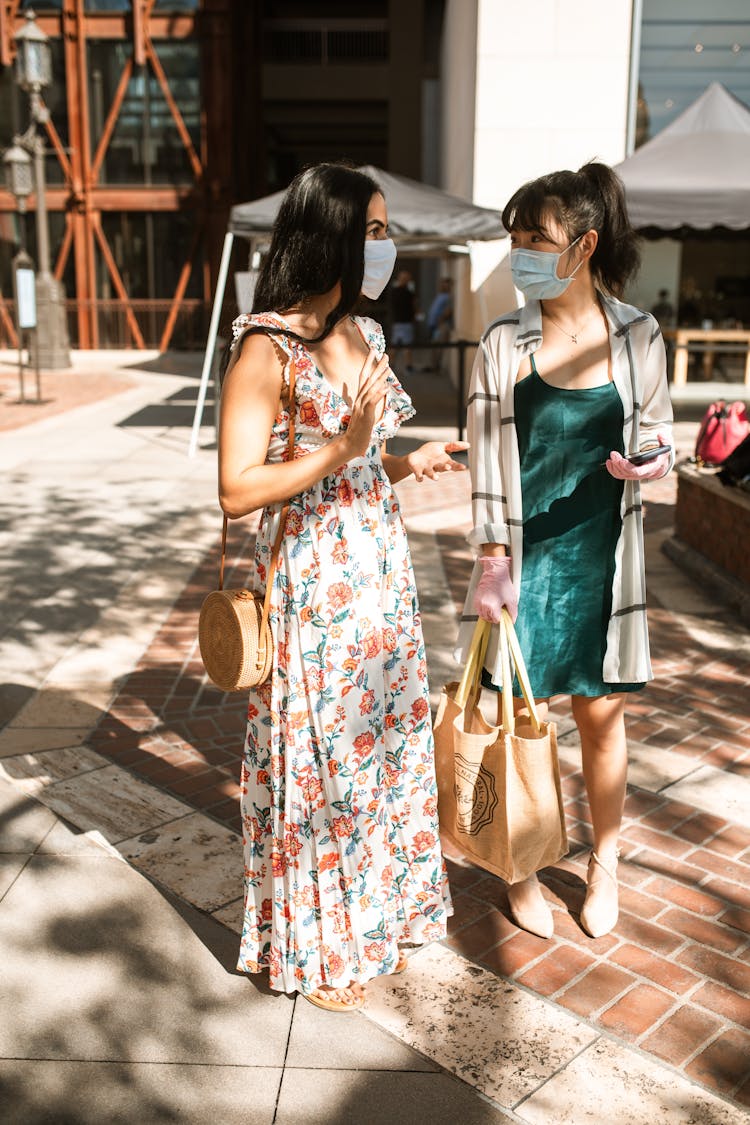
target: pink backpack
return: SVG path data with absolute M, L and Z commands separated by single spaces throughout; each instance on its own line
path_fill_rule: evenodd
M 750 421 L 744 403 L 737 401 L 727 405 L 722 399 L 711 404 L 706 411 L 702 420 L 695 447 L 695 458 L 707 465 L 720 465 L 744 439 L 750 432 Z

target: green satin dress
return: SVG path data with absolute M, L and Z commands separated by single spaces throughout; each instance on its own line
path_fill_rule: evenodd
M 604 683 L 602 673 L 612 596 L 616 545 L 621 529 L 621 503 L 623 482 L 612 477 L 603 464 L 612 449 L 623 453 L 623 407 L 613 382 L 589 389 L 568 390 L 549 385 L 540 376 L 531 355 L 531 374 L 516 384 L 514 392 L 515 422 L 519 447 L 523 514 L 523 564 L 516 629 L 536 699 L 566 693 L 592 697 L 640 689 L 644 684 Z M 513 694 L 521 694 L 516 682 Z

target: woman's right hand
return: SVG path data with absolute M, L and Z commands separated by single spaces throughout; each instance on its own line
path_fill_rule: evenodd
M 387 376 L 389 369 L 389 360 L 387 354 L 380 356 L 371 348 L 360 373 L 358 390 L 352 408 L 351 417 L 344 438 L 348 460 L 365 455 L 372 442 L 372 430 L 382 411 L 383 402 L 387 387 Z
M 485 555 L 479 559 L 483 572 L 478 583 L 474 597 L 474 609 L 481 619 L 494 623 L 500 623 L 502 607 L 507 609 L 514 623 L 518 612 L 518 597 L 511 578 L 510 567 L 511 559 L 507 556 L 493 556 Z

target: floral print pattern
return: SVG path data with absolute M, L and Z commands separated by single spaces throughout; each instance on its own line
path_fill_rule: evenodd
M 439 843 L 431 724 L 421 624 L 407 543 L 397 501 L 381 461 L 380 447 L 414 411 L 407 395 L 390 373 L 386 405 L 367 454 L 346 464 L 291 501 L 270 605 L 276 655 L 271 678 L 250 696 L 241 783 L 245 896 L 244 922 L 238 968 L 249 973 L 268 967 L 272 989 L 308 992 L 322 985 L 340 987 L 394 971 L 400 942 L 425 942 L 443 937 L 451 903 Z M 346 427 L 350 408 L 325 380 L 305 347 L 287 336 L 276 336 L 280 348 L 295 368 L 295 399 L 275 419 L 267 460 L 276 462 L 287 456 L 289 409 L 295 409 L 295 457 L 303 456 Z M 280 506 L 264 510 L 255 548 L 258 583 L 264 584 L 280 512 Z M 282 319 L 266 313 L 235 321 L 235 343 L 251 325 L 285 327 Z M 374 321 L 356 318 L 367 344 L 384 351 L 383 333 Z

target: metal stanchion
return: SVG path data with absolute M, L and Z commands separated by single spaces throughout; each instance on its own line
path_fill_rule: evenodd
M 457 340 L 458 356 L 457 416 L 456 421 L 458 432 L 458 440 L 463 442 L 464 436 L 465 402 L 465 355 L 467 346 L 470 346 L 468 341 Z
M 433 341 L 411 345 L 414 353 L 429 352 L 434 357 L 435 353 L 457 353 L 458 368 L 456 381 L 455 416 L 454 422 L 458 432 L 458 440 L 463 442 L 465 433 L 466 397 L 467 384 L 466 369 L 466 355 L 467 351 L 471 352 L 479 346 L 479 342 L 465 339 L 442 342 Z M 446 363 L 443 368 L 434 372 L 437 375 L 446 376 L 451 365 Z M 454 381 L 451 374 L 449 380 Z

